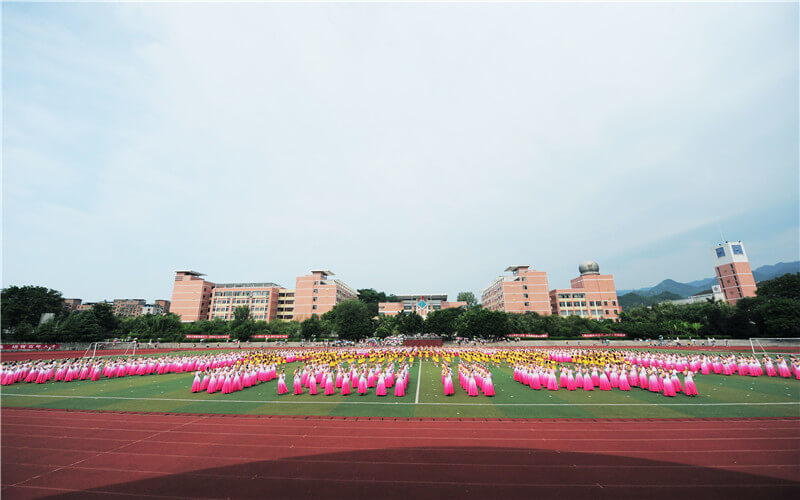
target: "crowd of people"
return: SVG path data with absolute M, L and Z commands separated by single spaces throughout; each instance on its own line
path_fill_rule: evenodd
M 351 395 L 349 394 L 405 397 L 411 368 L 418 358 L 441 366 L 441 379 L 444 396 L 455 395 L 454 377 L 468 396 L 494 396 L 493 371 L 506 366 L 513 370 L 513 380 L 534 390 L 630 391 L 637 388 L 669 397 L 699 395 L 694 377 L 701 375 L 792 378 L 800 380 L 800 357 L 723 353 L 652 352 L 637 350 L 558 348 L 414 347 L 384 346 L 368 347 L 230 351 L 213 354 L 178 354 L 155 357 L 121 357 L 15 361 L 0 364 L 0 384 L 94 381 L 126 377 L 194 373 L 190 391 L 227 394 L 277 379 L 278 395 Z

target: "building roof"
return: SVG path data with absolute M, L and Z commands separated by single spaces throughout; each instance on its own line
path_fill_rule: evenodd
M 321 273 L 328 276 L 332 276 L 335 275 L 332 271 L 328 270 L 312 270 L 311 273 Z
M 516 271 L 521 268 L 527 269 L 531 266 L 525 265 L 516 265 L 514 266 L 510 266 L 505 269 L 506 272 L 512 272 Z
M 423 297 L 427 300 L 440 300 L 447 301 L 447 294 L 425 293 L 420 294 L 399 294 L 395 296 L 400 300 L 410 300 L 417 299 Z
M 283 288 L 279 285 L 271 282 L 259 282 L 255 283 L 221 283 L 215 285 L 215 289 L 224 288 Z
M 177 273 L 175 274 L 180 273 L 191 275 L 194 276 L 205 276 L 205 274 L 191 270 L 179 270 L 175 272 Z

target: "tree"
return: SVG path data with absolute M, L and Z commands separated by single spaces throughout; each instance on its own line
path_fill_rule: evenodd
M 467 303 L 467 307 L 470 308 L 475 307 L 478 303 L 478 302 L 473 292 L 468 291 L 458 293 L 457 297 L 457 301 L 463 301 Z
M 322 322 L 315 313 L 310 317 L 300 323 L 301 328 L 300 331 L 302 339 L 308 340 L 314 338 L 321 338 L 324 333 Z
M 378 315 L 379 307 L 379 302 L 396 302 L 400 299 L 393 295 L 388 295 L 383 292 L 378 292 L 371 288 L 367 289 L 358 289 L 358 299 L 366 304 L 372 318 Z
M 422 317 L 415 312 L 408 313 L 402 312 L 397 315 L 397 329 L 399 333 L 404 334 L 420 333 L 424 331 L 424 321 Z
M 330 321 L 340 338 L 351 340 L 358 340 L 372 336 L 374 331 L 374 327 L 371 320 L 371 316 L 366 304 L 356 299 L 348 299 L 338 304 L 330 311 L 323 316 L 323 319 Z
M 9 330 L 11 334 L 19 325 L 26 323 L 29 327 L 24 328 L 24 334 L 29 336 L 34 326 L 38 326 L 42 313 L 55 313 L 58 318 L 64 315 L 64 303 L 61 292 L 41 286 L 12 286 L 4 289 L 0 293 L 0 303 L 2 303 L 2 314 L 0 321 L 3 330 Z
M 112 304 L 103 302 L 94 304 L 88 312 L 90 314 L 95 318 L 96 322 L 100 329 L 102 338 L 113 337 L 119 328 L 120 323 L 120 319 L 114 315 L 114 312 Z
M 247 321 L 250 317 L 250 310 L 249 306 L 239 306 L 234 309 L 234 317 L 233 322 L 237 323 L 241 323 Z
M 784 298 L 800 300 L 800 273 L 786 274 L 777 278 L 759 283 L 756 293 L 759 299 L 765 299 Z
M 481 308 L 468 309 L 459 319 L 458 326 L 458 334 L 467 338 L 484 337 L 501 337 L 506 336 L 509 332 L 509 319 L 507 314 L 502 311 L 492 311 Z
M 453 337 L 456 333 L 456 329 L 459 317 L 466 312 L 463 308 L 449 308 L 431 312 L 427 317 L 425 321 L 425 331 L 449 338 Z

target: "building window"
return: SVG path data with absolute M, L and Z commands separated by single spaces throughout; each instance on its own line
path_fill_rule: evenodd
M 606 302 L 605 300 L 603 303 L 604 306 L 607 306 L 608 304 L 607 300 Z
M 527 285 L 523 285 L 523 290 L 527 290 Z
M 524 295 L 524 298 L 528 298 L 528 294 L 526 293 L 522 295 Z
M 606 310 L 604 311 L 607 316 L 609 314 L 609 310 Z
M 525 307 L 529 307 L 529 302 L 524 302 Z
M 318 289 L 313 289 L 313 293 L 318 293 Z
M 616 306 L 616 301 L 612 301 L 612 305 L 615 306 Z
M 318 309 L 317 308 L 317 305 L 313 305 L 312 308 L 314 310 Z
M 313 297 L 313 301 L 316 302 L 317 301 L 317 297 Z

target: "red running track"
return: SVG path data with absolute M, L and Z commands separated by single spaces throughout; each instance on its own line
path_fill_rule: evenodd
M 2 499 L 53 498 L 365 498 L 380 499 L 453 498 L 648 498 L 751 498 L 799 498 L 800 484 L 800 418 L 660 420 L 569 420 L 391 419 L 343 417 L 277 417 L 123 413 L 4 408 L 2 415 Z

